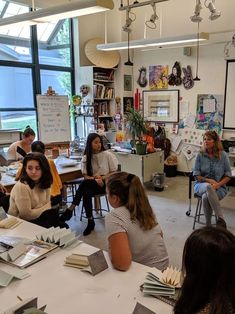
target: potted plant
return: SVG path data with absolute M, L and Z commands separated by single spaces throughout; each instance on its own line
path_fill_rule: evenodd
M 130 108 L 126 115 L 127 128 L 132 137 L 132 141 L 136 148 L 136 153 L 140 155 L 142 155 L 146 154 L 146 152 L 147 142 L 143 140 L 143 136 L 146 132 L 146 128 L 145 124 L 144 119 L 140 112 L 135 110 L 134 108 Z

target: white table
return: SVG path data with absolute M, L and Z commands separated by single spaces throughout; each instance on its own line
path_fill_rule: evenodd
M 24 280 L 16 280 L 11 282 L 8 287 L 0 289 L 0 312 L 18 302 L 17 295 L 23 299 L 38 296 L 39 306 L 47 304 L 46 312 L 50 314 L 94 314 L 130 314 L 132 313 L 137 301 L 159 314 L 172 314 L 172 307 L 152 297 L 144 297 L 138 288 L 142 284 L 147 273 L 151 268 L 133 262 L 130 268 L 127 272 L 121 272 L 113 269 L 107 253 L 105 253 L 109 268 L 94 277 L 88 273 L 82 272 L 79 269 L 63 266 L 64 258 L 69 255 L 73 249 L 72 248 L 58 251 L 50 255 L 45 259 L 31 266 L 26 270 L 32 275 Z M 38 233 L 43 230 L 43 228 L 24 221 L 24 222 L 12 230 L 6 230 L 0 229 L 0 234 L 25 237 L 32 239 Z M 0 266 L 3 270 L 11 266 L 1 263 Z

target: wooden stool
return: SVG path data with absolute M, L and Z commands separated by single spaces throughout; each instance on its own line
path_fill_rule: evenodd
M 94 202 L 94 210 L 97 211 L 95 212 L 100 214 L 100 216 L 98 217 L 94 217 L 94 219 L 99 219 L 104 217 L 102 212 L 104 211 L 106 212 L 110 212 L 110 209 L 107 197 L 107 194 L 100 194 L 93 196 Z M 82 221 L 82 218 L 87 218 L 85 214 L 85 210 L 82 202 L 81 216 L 80 214 L 80 221 Z M 101 203 L 101 197 L 105 197 L 107 207 L 106 209 L 102 208 Z

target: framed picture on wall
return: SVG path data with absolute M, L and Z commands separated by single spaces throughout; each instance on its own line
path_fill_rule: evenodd
M 126 75 L 125 73 L 124 78 L 124 91 L 132 91 L 132 75 Z
M 173 123 L 179 121 L 179 90 L 147 90 L 143 92 L 142 98 L 143 100 L 143 104 L 144 116 L 147 121 L 160 122 L 165 122 Z
M 133 97 L 123 97 L 123 112 L 124 114 L 128 112 L 130 108 L 134 108 L 134 101 Z

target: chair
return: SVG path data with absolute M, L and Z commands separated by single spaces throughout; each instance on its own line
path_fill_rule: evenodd
M 84 179 L 82 176 L 81 178 L 79 178 L 69 181 L 63 182 L 63 185 L 67 186 L 65 187 L 70 187 L 71 189 L 71 193 L 72 195 L 67 196 L 67 198 L 66 202 L 68 203 L 68 197 L 70 197 L 74 198 L 76 193 L 76 191 L 78 188 L 80 184 Z M 76 212 L 74 208 L 74 216 L 76 216 Z
M 104 194 L 100 194 L 93 196 L 94 202 L 94 206 L 93 210 L 95 210 L 97 214 L 98 213 L 99 213 L 99 217 L 94 217 L 94 219 L 99 219 L 104 217 L 103 215 L 103 211 L 108 212 L 110 212 L 110 209 L 108 201 L 107 195 L 106 193 Z M 87 218 L 85 214 L 85 210 L 82 202 L 82 207 L 80 217 L 80 221 L 82 221 L 82 218 Z M 102 208 L 101 199 L 101 197 L 105 197 L 106 204 L 107 208 L 106 209 Z
M 195 228 L 196 223 L 203 224 L 200 220 L 201 217 L 205 215 L 204 214 L 202 211 L 202 200 L 201 196 L 200 196 L 195 193 L 194 194 L 194 198 L 198 199 L 197 200 L 196 208 L 194 217 L 193 226 L 193 231 Z M 187 216 L 190 216 L 191 212 L 191 208 L 192 190 L 192 182 L 195 180 L 192 171 L 189 175 L 189 195 L 188 193 L 189 199 L 189 208 L 187 212 L 186 213 Z M 216 222 L 216 217 L 214 214 L 211 216 L 214 216 Z

